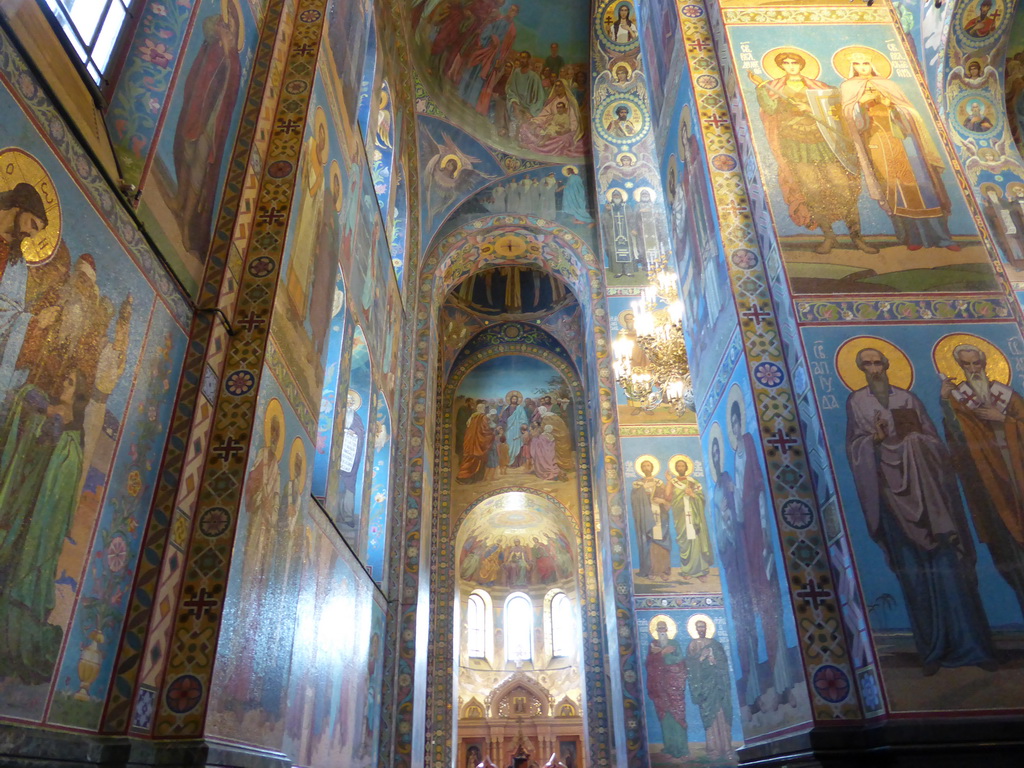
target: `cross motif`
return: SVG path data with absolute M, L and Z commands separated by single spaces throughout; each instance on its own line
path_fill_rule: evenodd
M 258 219 L 262 224 L 273 225 L 284 223 L 285 218 L 284 213 L 279 210 L 276 206 L 272 206 L 260 212 Z
M 789 448 L 798 444 L 798 440 L 787 436 L 781 426 L 777 431 L 775 436 L 765 441 L 769 444 L 779 449 L 784 455 L 788 455 Z
M 736 203 L 736 202 L 731 201 L 719 207 L 722 208 L 721 209 L 730 213 L 744 213 L 749 211 L 748 206 Z M 726 121 L 722 121 L 723 125 Z
M 691 43 L 692 47 L 701 52 L 711 47 L 703 38 L 699 38 Z
M 770 317 L 771 313 L 760 310 L 759 304 L 754 303 L 752 309 L 742 313 L 743 317 L 753 320 L 758 328 L 762 320 Z
M 990 399 L 994 406 L 999 406 L 1004 404 L 1005 399 L 1005 395 L 999 392 L 995 391 L 990 391 Z
M 208 609 L 216 607 L 219 602 L 215 599 L 208 599 L 212 597 L 203 586 L 194 597 L 185 601 L 183 605 L 190 610 L 194 618 L 199 619 L 203 618 Z
M 244 444 L 234 441 L 234 438 L 229 436 L 226 440 L 218 445 L 213 447 L 213 452 L 217 454 L 224 461 L 229 461 L 244 450 Z
M 238 322 L 239 326 L 244 328 L 247 332 L 252 333 L 257 328 L 262 326 L 266 322 L 264 318 L 258 316 L 251 309 L 247 317 Z
M 818 609 L 819 603 L 823 602 L 832 596 L 832 591 L 819 588 L 814 578 L 809 578 L 805 586 L 805 589 L 796 593 L 796 596 L 811 602 L 814 609 Z
M 962 393 L 964 398 L 964 404 L 969 406 L 976 403 L 976 404 L 981 405 L 981 404 L 973 390 L 968 389 L 968 391 Z
M 279 119 L 277 125 L 280 130 L 287 134 L 293 134 L 303 127 L 301 123 L 291 118 L 286 119 Z
M 306 56 L 310 55 L 316 51 L 314 47 L 308 44 L 303 44 L 293 48 L 293 52 L 297 55 L 302 56 Z
M 713 113 L 710 117 L 705 119 L 705 122 L 710 124 L 714 126 L 715 129 L 719 128 L 723 125 L 727 125 L 728 121 L 727 117 L 720 117 L 718 113 Z

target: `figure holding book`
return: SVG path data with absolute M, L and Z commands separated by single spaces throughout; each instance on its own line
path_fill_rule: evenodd
M 856 367 L 864 374 L 866 385 L 852 392 L 847 401 L 847 454 L 870 536 L 881 547 L 887 563 L 898 578 L 925 677 L 936 673 L 941 667 L 978 666 L 987 670 L 995 669 L 990 630 L 979 596 L 975 568 L 976 557 L 967 523 L 954 484 L 950 456 L 920 400 L 909 391 L 892 384 L 889 379 L 890 360 L 880 350 L 866 346 L 856 353 Z

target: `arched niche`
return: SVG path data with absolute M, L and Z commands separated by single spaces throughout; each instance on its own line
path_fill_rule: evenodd
M 486 216 L 463 225 L 433 242 L 416 268 L 416 288 L 409 293 L 415 351 L 411 360 L 410 418 L 404 425 L 401 462 L 404 479 L 396 488 L 395 506 L 407 511 L 401 533 L 406 546 L 405 579 L 415 579 L 420 586 L 419 599 L 403 608 L 396 628 L 403 640 L 399 647 L 398 667 L 414 670 L 425 657 L 425 677 L 428 687 L 426 726 L 421 742 L 414 726 L 403 741 L 413 751 L 424 749 L 429 763 L 447 766 L 453 759 L 452 727 L 453 699 L 450 683 L 434 684 L 452 673 L 451 651 L 437 656 L 438 646 L 448 647 L 451 623 L 431 624 L 429 633 L 416 634 L 422 611 L 432 623 L 440 613 L 452 611 L 454 592 L 439 582 L 446 577 L 455 551 L 449 539 L 439 537 L 438 525 L 450 526 L 438 496 L 442 486 L 435 470 L 442 448 L 438 439 L 445 413 L 440 404 L 448 372 L 462 363 L 456 360 L 440 374 L 441 307 L 449 290 L 474 271 L 504 264 L 533 265 L 558 275 L 570 288 L 581 305 L 581 327 L 588 329 L 583 341 L 582 388 L 591 429 L 578 437 L 592 454 L 585 523 L 595 544 L 581 564 L 588 575 L 583 583 L 594 599 L 586 605 L 585 624 L 619 653 L 608 655 L 592 642 L 584 644 L 584 669 L 608 686 L 586 708 L 585 728 L 590 735 L 589 762 L 618 764 L 624 760 L 643 713 L 640 669 L 627 559 L 623 554 L 627 537 L 620 459 L 614 438 L 615 424 L 609 324 L 604 299 L 606 289 L 601 262 L 585 240 L 564 227 L 528 215 Z M 529 248 L 512 259 L 493 247 L 502 235 L 524 233 L 536 236 L 543 247 Z M 400 706 L 413 703 L 413 687 L 400 694 Z M 597 584 L 597 559 L 601 559 L 601 583 Z M 407 639 L 430 636 L 430 643 Z M 444 569 L 431 567 L 443 559 Z
M 433 595 L 458 610 L 435 612 L 431 697 L 452 701 L 450 712 L 459 712 L 466 701 L 492 696 L 503 677 L 517 673 L 554 692 L 554 697 L 587 700 L 603 689 L 603 666 L 583 662 L 602 658 L 602 624 L 594 595 L 599 594 L 585 396 L 577 369 L 558 340 L 535 322 L 507 321 L 488 326 L 467 341 L 454 362 L 440 398 L 435 471 L 437 492 L 433 537 L 435 558 Z M 493 610 L 494 651 L 491 659 L 471 659 L 462 649 L 466 637 L 463 622 L 470 593 L 487 589 Z M 510 595 L 527 595 L 532 610 L 530 655 L 524 659 L 511 659 L 506 651 L 503 609 Z M 579 621 L 573 632 L 577 645 L 570 657 L 556 657 L 552 652 L 548 616 L 552 589 L 562 590 L 571 600 Z M 551 698 L 546 695 L 542 711 L 530 707 L 528 730 L 537 744 L 550 736 L 554 715 Z M 467 736 L 499 741 L 499 754 L 513 750 L 512 734 L 496 736 L 490 707 L 484 723 L 473 723 Z M 559 736 L 584 740 L 585 719 L 558 723 Z M 460 738 L 457 723 L 452 723 L 454 754 L 461 754 L 472 743 Z

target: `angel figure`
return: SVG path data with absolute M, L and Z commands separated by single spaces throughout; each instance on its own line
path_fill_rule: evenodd
M 625 62 L 617 62 L 611 69 L 602 71 L 595 80 L 594 87 L 594 104 L 601 104 L 608 98 L 621 96 L 625 94 L 635 94 L 644 101 L 647 97 L 646 80 L 643 71 L 633 70 L 631 66 Z
M 465 154 L 447 134 L 442 134 L 442 142 L 438 143 L 433 137 L 429 137 L 434 149 L 424 170 L 429 180 L 428 211 L 430 218 L 436 216 L 461 197 L 495 176 L 475 169 L 481 159 Z

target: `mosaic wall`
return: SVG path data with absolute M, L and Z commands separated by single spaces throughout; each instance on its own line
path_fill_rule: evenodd
M 61 727 L 97 730 L 111 682 L 117 643 L 123 627 L 175 399 L 191 315 L 188 303 L 56 112 L 5 37 L 0 37 L 0 101 L 7 119 L 0 134 L 0 205 L 5 223 L 0 233 L 2 317 L 0 497 L 0 620 L 6 628 L 0 640 L 0 717 Z
M 867 9 L 810 8 L 771 14 L 727 1 L 716 20 L 730 44 L 722 65 L 740 130 L 753 138 L 741 150 L 753 161 L 748 183 L 755 221 L 770 209 L 775 228 L 759 232 L 778 309 L 795 332 L 783 336 L 821 518 L 820 539 L 790 549 L 791 531 L 818 521 L 808 510 L 788 503 L 781 505 L 782 540 L 790 556 L 810 563 L 827 548 L 833 588 L 817 578 L 796 596 L 813 603 L 835 596 L 842 615 L 814 625 L 797 612 L 798 635 L 816 625 L 849 643 L 847 651 L 864 713 L 1008 707 L 1007 690 L 990 672 L 1015 664 L 1007 629 L 1019 620 L 1008 550 L 985 551 L 993 529 L 1006 523 L 981 511 L 995 508 L 976 471 L 982 446 L 1009 420 L 1014 350 L 1020 345 L 1016 323 L 985 325 L 983 319 L 1011 316 L 999 265 L 993 263 L 985 220 L 973 206 L 970 162 L 964 177 L 912 57 L 892 31 L 892 16 Z M 906 275 L 876 266 L 889 248 L 951 253 L 958 259 L 978 247 L 974 265 L 955 281 L 956 297 L 945 296 L 947 262 L 939 258 Z M 852 698 L 853 680 L 822 665 L 811 675 L 814 695 L 837 701 Z M 848 301 L 826 280 L 823 255 L 863 270 L 833 275 L 842 282 L 856 281 Z M 967 679 L 987 680 L 977 700 L 955 702 L 947 691 Z M 830 168 L 846 175 L 849 194 L 815 195 Z M 913 214 L 903 193 L 914 189 L 937 202 L 932 214 Z M 898 241 L 892 245 L 869 233 L 866 222 L 878 219 L 882 209 Z M 814 256 L 798 256 L 798 221 L 819 239 Z M 859 238 L 848 220 L 844 232 L 860 256 L 844 244 L 838 217 L 844 204 L 860 217 Z M 985 421 L 985 431 L 972 433 L 958 413 L 965 397 L 978 404 L 973 424 Z M 976 106 L 966 104 L 957 132 L 985 123 Z M 901 157 L 908 173 L 893 204 L 885 202 Z M 973 37 L 986 37 L 993 23 L 968 12 Z M 830 34 L 807 38 L 806 24 L 821 24 Z M 803 125 L 811 138 L 798 149 L 791 141 Z M 914 240 L 926 227 L 946 240 Z M 834 219 L 835 243 L 819 222 Z M 941 611 L 925 608 L 923 596 L 932 594 Z M 794 23 L 793 44 L 787 48 L 786 23 Z M 933 488 L 937 498 L 924 502 L 923 487 Z M 843 142 L 852 148 L 856 163 L 848 163 Z M 902 502 L 922 512 L 906 515 Z M 937 470 L 954 466 L 956 477 Z M 802 292 L 828 294 L 804 299 Z M 914 263 L 900 256 L 900 268 Z M 918 296 L 901 296 L 910 287 Z
M 112 94 L 105 118 L 123 180 L 139 189 L 140 213 L 148 230 L 182 282 L 193 295 L 197 293 L 214 231 L 230 154 L 240 123 L 246 86 L 251 75 L 266 3 L 255 0 L 189 0 L 173 3 L 150 3 L 142 11 L 129 52 Z

